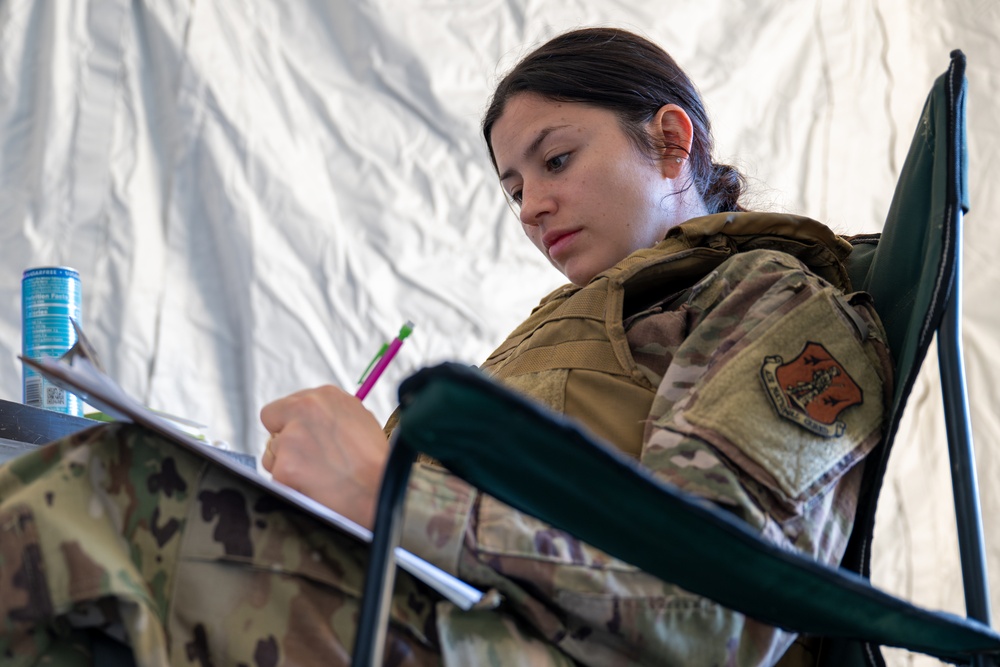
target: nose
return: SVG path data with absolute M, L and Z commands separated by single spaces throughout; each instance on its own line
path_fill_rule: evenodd
M 557 203 L 550 189 L 541 184 L 536 184 L 530 188 L 526 183 L 522 188 L 521 195 L 521 205 L 519 213 L 521 224 L 528 226 L 534 226 L 540 224 L 545 217 L 555 213 Z

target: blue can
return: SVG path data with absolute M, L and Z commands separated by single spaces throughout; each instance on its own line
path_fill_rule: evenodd
M 40 267 L 24 270 L 22 281 L 22 355 L 29 358 L 60 357 L 75 344 L 77 337 L 71 320 L 81 323 L 81 283 L 78 271 L 67 267 Z M 74 395 L 54 385 L 30 368 L 24 367 L 23 384 L 23 400 L 24 404 L 83 417 L 83 403 Z

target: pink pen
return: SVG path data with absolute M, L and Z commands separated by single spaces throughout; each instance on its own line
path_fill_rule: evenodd
M 407 321 L 400 330 L 397 336 L 389 343 L 384 345 L 369 365 L 370 373 L 366 368 L 366 373 L 360 381 L 361 385 L 355 395 L 360 401 L 365 398 L 396 354 L 402 345 L 403 341 L 411 334 L 414 327 L 413 322 Z

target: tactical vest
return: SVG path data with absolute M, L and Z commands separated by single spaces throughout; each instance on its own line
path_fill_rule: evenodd
M 586 425 L 590 431 L 633 457 L 640 456 L 645 424 L 657 389 L 634 362 L 623 326 L 623 319 L 675 295 L 679 297 L 735 253 L 758 249 L 778 250 L 795 256 L 817 274 L 846 292 L 851 290 L 844 262 L 852 246 L 816 221 L 798 216 L 758 213 L 723 213 L 693 219 L 671 229 L 664 240 L 652 248 L 638 250 L 582 287 L 567 285 L 549 294 L 484 362 L 481 368 L 501 382 Z

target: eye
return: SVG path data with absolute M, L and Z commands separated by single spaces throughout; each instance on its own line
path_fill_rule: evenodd
M 510 191 L 509 197 L 513 205 L 520 207 L 522 202 L 522 191 L 520 190 Z
M 564 167 L 570 155 L 569 153 L 564 153 L 551 158 L 546 161 L 546 167 L 551 171 L 559 171 Z

